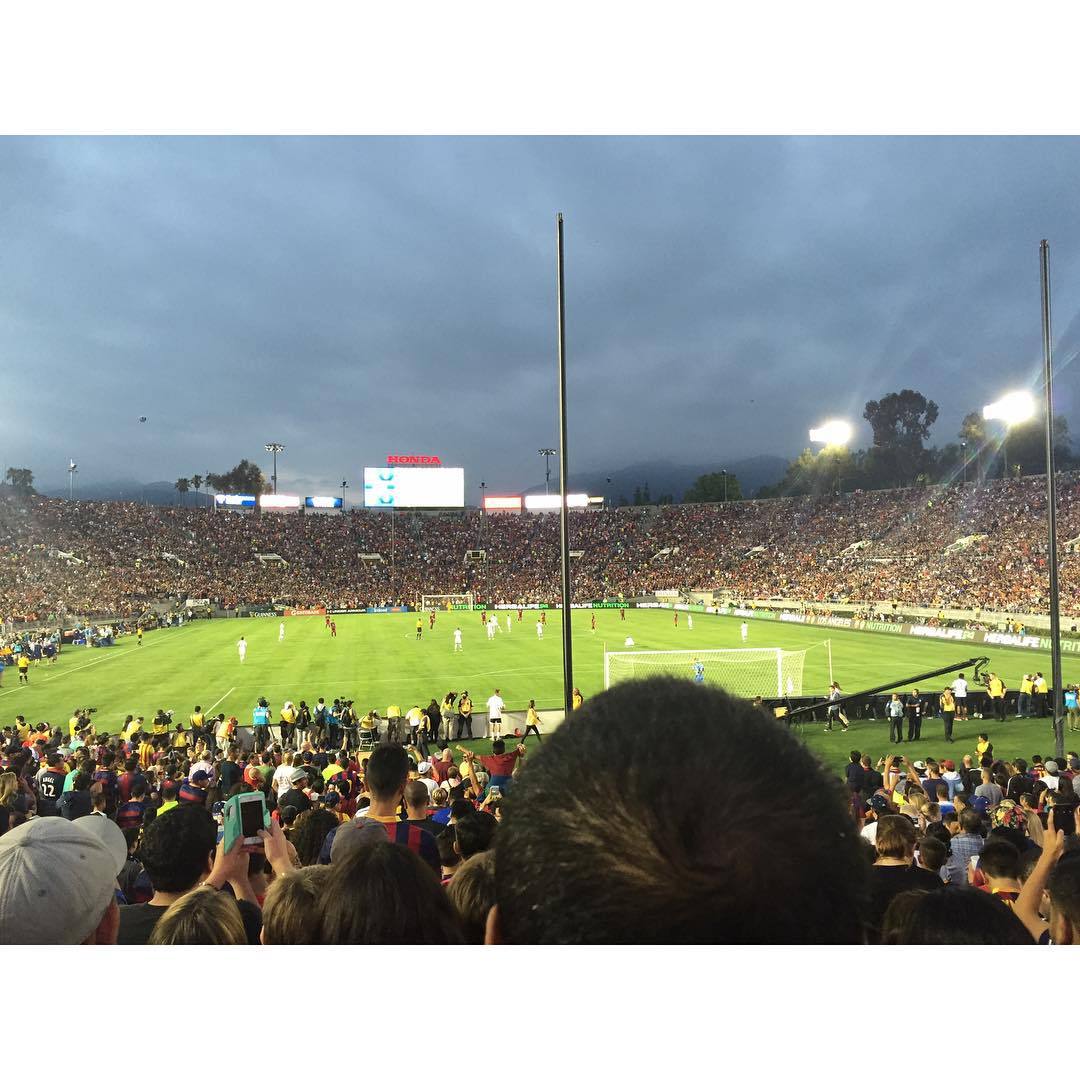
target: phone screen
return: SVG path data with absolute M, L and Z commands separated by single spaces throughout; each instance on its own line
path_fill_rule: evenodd
M 262 800 L 251 799 L 240 802 L 241 825 L 242 835 L 246 838 L 252 838 L 257 836 L 259 831 L 264 827 Z
M 1054 806 L 1052 809 L 1053 819 L 1056 829 L 1066 835 L 1073 835 L 1075 832 L 1075 824 L 1074 807 L 1070 805 L 1068 806 Z

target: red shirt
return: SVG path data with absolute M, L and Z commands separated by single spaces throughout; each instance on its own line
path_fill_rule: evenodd
M 493 755 L 480 756 L 479 760 L 487 772 L 493 777 L 507 777 L 512 775 L 514 766 L 519 756 L 516 752 Z

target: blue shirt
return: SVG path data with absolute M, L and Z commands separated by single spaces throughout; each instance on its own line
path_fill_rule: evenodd
M 703 683 L 705 671 L 703 664 L 699 662 L 694 665 L 694 674 L 693 678 L 696 683 Z
M 253 711 L 253 724 L 257 726 L 264 726 L 269 724 L 270 715 L 270 711 L 268 707 L 258 706 Z

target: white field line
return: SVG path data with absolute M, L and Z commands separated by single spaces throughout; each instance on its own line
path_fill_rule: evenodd
M 214 709 L 232 693 L 237 688 L 234 686 L 205 711 L 212 713 Z

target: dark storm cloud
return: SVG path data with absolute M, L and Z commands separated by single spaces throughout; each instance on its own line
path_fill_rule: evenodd
M 654 456 L 700 462 L 801 448 L 807 426 L 833 413 L 859 419 L 866 398 L 911 385 L 939 401 L 938 440 L 954 437 L 961 415 L 1037 372 L 1039 360 L 1038 240 L 1051 239 L 1063 405 L 1077 405 L 1067 358 L 1079 347 L 1080 231 L 1072 212 L 1080 146 L 1072 139 L 140 139 L 0 140 L 0 345 L 8 378 L 0 404 L 1 456 L 56 482 L 71 453 L 86 477 L 160 479 L 227 467 L 244 455 L 262 461 L 265 440 L 284 441 L 280 485 L 359 486 L 359 469 L 397 451 L 433 452 L 466 468 L 470 496 L 482 477 L 494 488 L 519 489 L 542 476 L 535 449 L 555 439 L 553 214 L 565 213 L 572 467 L 586 470 Z

